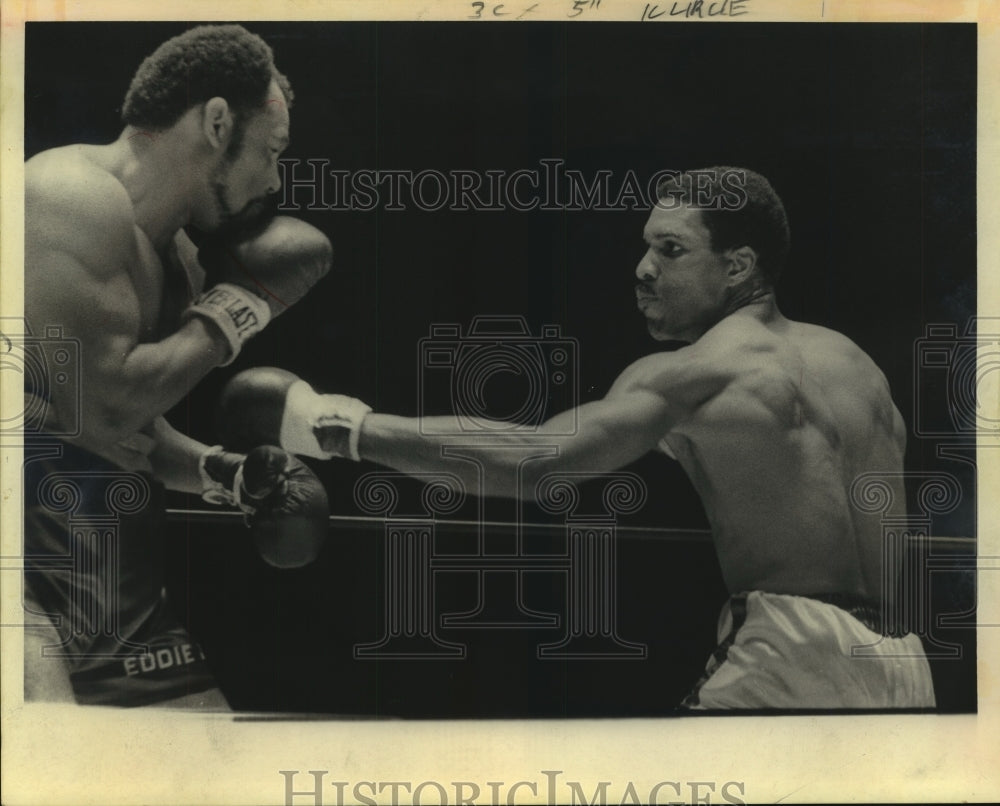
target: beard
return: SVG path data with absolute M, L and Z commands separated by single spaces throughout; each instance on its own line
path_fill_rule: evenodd
M 275 215 L 274 205 L 268 197 L 259 197 L 248 202 L 239 210 L 234 209 L 228 200 L 229 182 L 229 174 L 234 158 L 231 154 L 218 169 L 212 181 L 212 186 L 219 220 L 214 231 L 226 235 L 238 235 L 250 233 L 259 230 Z
M 239 210 L 233 210 L 226 198 L 228 187 L 224 182 L 217 182 L 214 187 L 217 209 L 219 213 L 219 222 L 215 232 L 223 234 L 241 234 L 258 230 L 273 217 L 274 211 L 270 202 L 265 197 L 252 200 Z

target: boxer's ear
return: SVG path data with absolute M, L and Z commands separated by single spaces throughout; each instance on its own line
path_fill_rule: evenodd
M 726 256 L 728 261 L 727 268 L 727 278 L 731 284 L 738 284 L 749 280 L 757 266 L 757 253 L 751 246 L 742 246 L 727 251 Z
M 227 101 L 220 97 L 213 97 L 205 103 L 202 121 L 203 134 L 214 149 L 226 148 L 233 133 L 234 123 L 233 116 Z

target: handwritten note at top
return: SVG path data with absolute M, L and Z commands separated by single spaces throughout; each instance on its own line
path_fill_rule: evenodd
M 484 2 L 478 0 L 469 4 L 473 12 L 468 18 L 477 20 L 484 19 L 509 17 L 515 20 L 525 19 L 539 11 L 540 6 L 549 4 L 535 3 L 510 3 Z M 583 15 L 586 11 L 599 9 L 601 4 L 602 0 L 565 0 L 560 4 L 564 7 L 566 18 L 574 18 Z M 547 11 L 543 7 L 542 12 Z
M 567 18 L 596 19 L 601 8 L 602 0 L 561 0 L 555 4 L 541 0 L 533 3 L 528 0 L 516 2 L 497 2 L 493 0 L 477 0 L 468 4 L 471 13 L 467 17 L 474 20 L 503 19 L 519 20 L 524 19 L 548 19 L 555 6 L 559 15 Z M 659 3 L 645 3 L 640 17 L 640 21 L 706 19 L 743 16 L 750 13 L 751 0 L 670 0 Z M 614 13 L 617 19 L 624 6 L 631 5 L 621 2 L 615 4 L 613 0 L 605 0 L 606 4 L 615 9 Z
M 746 15 L 749 11 L 750 0 L 714 0 L 706 2 L 706 0 L 682 0 L 678 2 L 674 0 L 668 7 L 666 3 L 662 5 L 647 3 L 640 19 L 644 21 L 655 20 L 662 18 L 701 19 L 723 17 L 734 17 Z

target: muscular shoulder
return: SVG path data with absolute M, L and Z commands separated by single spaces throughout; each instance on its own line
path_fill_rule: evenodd
M 768 356 L 775 353 L 775 343 L 764 327 L 754 320 L 731 316 L 706 332 L 697 342 L 673 351 L 652 354 L 636 361 L 620 376 L 619 381 L 629 385 L 637 384 L 672 391 L 679 386 L 696 386 L 707 392 L 712 388 L 730 381 L 747 372 L 755 370 L 768 361 Z
M 784 410 L 801 396 L 803 386 L 848 391 L 853 396 L 884 406 L 889 399 L 886 379 L 868 356 L 848 338 L 834 331 L 816 326 L 786 321 L 782 326 L 769 326 L 752 317 L 732 316 L 720 322 L 695 343 L 672 352 L 657 353 L 636 361 L 619 376 L 609 396 L 640 390 L 653 391 L 667 400 L 676 418 L 682 418 L 724 393 L 737 394 L 745 401 L 756 400 L 770 410 Z
M 811 364 L 819 369 L 821 381 L 828 389 L 828 395 L 854 396 L 859 403 L 871 406 L 878 419 L 888 421 L 899 419 L 893 403 L 891 390 L 885 375 L 868 354 L 849 338 L 840 333 L 816 326 L 804 325 L 799 340 Z
M 728 318 L 706 333 L 692 351 L 704 363 L 725 368 L 735 376 L 746 376 L 764 374 L 787 374 L 798 377 L 813 373 L 832 376 L 851 375 L 859 381 L 884 383 L 884 377 L 871 358 L 854 342 L 842 333 L 819 325 L 785 320 L 778 324 L 769 325 L 750 317 L 733 316 Z
M 26 245 L 29 250 L 38 249 L 69 254 L 98 271 L 114 265 L 116 255 L 127 256 L 133 250 L 135 216 L 131 200 L 119 180 L 92 158 L 89 146 L 70 146 L 44 152 L 30 159 L 25 166 Z
M 857 383 L 871 385 L 874 391 L 882 391 L 887 389 L 887 383 L 884 375 L 869 355 L 853 341 L 842 333 L 816 325 L 801 323 L 793 323 L 793 329 L 789 337 L 791 343 L 802 352 L 805 360 L 813 366 L 825 369 L 830 375 L 845 374 L 856 378 Z
M 743 341 L 706 334 L 697 342 L 677 350 L 651 354 L 634 362 L 618 377 L 609 393 L 608 398 L 640 392 L 654 394 L 661 398 L 669 409 L 672 420 L 682 420 L 725 389 L 747 371 L 748 359 L 757 350 L 756 346 Z

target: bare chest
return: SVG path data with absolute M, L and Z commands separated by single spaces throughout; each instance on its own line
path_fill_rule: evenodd
M 192 282 L 174 241 L 165 250 L 157 251 L 152 243 L 142 230 L 135 227 L 137 257 L 130 269 L 131 280 L 138 301 L 140 318 L 139 341 L 144 342 L 158 341 L 178 328 L 182 313 L 190 302 L 194 291 Z

